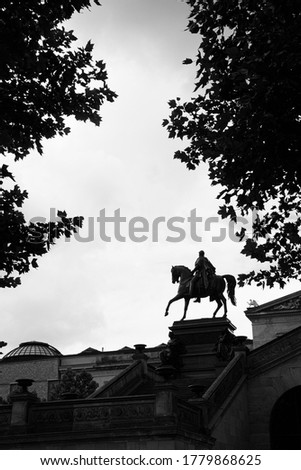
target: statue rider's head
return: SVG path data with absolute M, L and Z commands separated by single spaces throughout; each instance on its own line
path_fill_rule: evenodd
M 199 255 L 201 256 L 205 256 L 203 255 L 205 254 L 203 250 L 201 250 L 200 252 L 199 250 Z

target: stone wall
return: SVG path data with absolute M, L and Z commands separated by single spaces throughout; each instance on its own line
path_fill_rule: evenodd
M 29 378 L 35 380 L 35 381 L 29 391 L 35 391 L 40 399 L 48 399 L 48 381 L 58 380 L 59 376 L 58 374 L 59 366 L 59 358 L 54 357 L 47 359 L 26 361 L 26 360 L 16 362 L 12 361 L 4 361 L 0 363 L 0 369 L 1 373 L 0 378 L 0 395 L 5 401 L 17 379 L 22 378 Z
M 222 408 L 221 408 L 219 416 L 212 431 L 212 437 L 216 439 L 214 449 L 224 449 L 228 450 L 235 449 L 249 449 L 249 444 L 248 439 L 249 425 L 247 399 L 248 401 L 247 390 L 247 383 L 245 380 L 239 388 L 233 391 L 232 394 Z
M 158 394 L 128 397 L 118 397 L 101 399 L 56 401 L 50 402 L 35 402 L 30 395 L 25 392 L 14 396 L 13 406 L 2 406 L 2 418 L 3 424 L 0 428 L 0 449 L 53 449 L 57 450 L 70 449 L 129 449 L 133 450 L 146 449 L 154 450 L 183 449 L 212 449 L 212 438 L 200 432 L 202 425 L 200 409 L 175 398 L 170 401 L 170 386 L 162 384 Z
M 263 371 L 249 378 L 248 389 L 249 416 L 250 418 L 250 444 L 252 449 L 270 449 L 270 420 L 272 409 L 276 402 L 284 393 L 292 388 L 301 384 L 301 369 L 300 356 L 296 356 L 278 365 L 275 365 L 272 369 Z
M 107 383 L 129 365 L 133 362 L 133 355 L 136 349 L 125 348 L 118 351 L 109 351 L 92 354 L 80 354 L 50 358 L 34 359 L 27 360 L 14 358 L 14 360 L 8 361 L 0 361 L 0 395 L 5 401 L 14 386 L 16 379 L 23 378 L 30 378 L 36 381 L 29 391 L 36 391 L 39 398 L 43 400 L 49 398 L 49 392 L 58 382 L 61 376 L 69 367 L 76 372 L 85 370 L 91 374 L 100 387 Z M 162 349 L 162 345 L 154 348 L 150 348 L 145 351 L 151 363 L 155 364 L 159 363 L 159 354 Z
M 301 320 L 301 316 L 299 311 L 295 312 L 284 313 L 282 312 L 259 314 L 257 316 L 253 315 L 252 322 L 253 338 L 254 349 L 268 343 L 273 340 L 290 331 L 300 326 Z

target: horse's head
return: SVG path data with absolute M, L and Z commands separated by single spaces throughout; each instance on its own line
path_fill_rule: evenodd
M 179 282 L 180 272 L 177 267 L 178 266 L 172 266 L 171 270 L 172 276 L 172 283 L 174 283 Z
M 191 271 L 187 267 L 180 265 L 178 266 L 172 266 L 171 270 L 172 276 L 172 283 L 174 283 L 184 281 L 188 278 L 190 278 L 192 275 Z

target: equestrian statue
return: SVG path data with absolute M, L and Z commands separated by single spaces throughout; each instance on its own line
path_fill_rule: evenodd
M 216 270 L 210 261 L 206 258 L 203 250 L 201 250 L 195 263 L 195 267 L 192 271 L 188 268 L 184 266 L 173 266 L 171 270 L 172 276 L 172 283 L 179 282 L 179 287 L 177 295 L 169 301 L 165 313 L 166 317 L 169 312 L 169 308 L 172 303 L 183 298 L 185 302 L 184 310 L 184 314 L 181 321 L 185 319 L 190 300 L 195 297 L 195 302 L 200 302 L 201 298 L 209 297 L 211 301 L 217 301 L 217 307 L 213 314 L 214 319 L 220 308 L 224 305 L 224 317 L 227 317 L 227 302 L 223 293 L 226 288 L 226 282 L 228 296 L 234 306 L 236 305 L 235 292 L 236 281 L 234 276 L 228 274 L 224 275 L 216 275 Z

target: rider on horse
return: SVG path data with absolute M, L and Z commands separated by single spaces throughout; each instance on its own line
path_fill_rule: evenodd
M 195 302 L 200 302 L 201 293 L 201 289 L 207 290 L 209 286 L 210 281 L 215 274 L 216 269 L 208 259 L 204 256 L 205 254 L 203 250 L 201 250 L 197 259 L 195 263 L 195 267 L 192 272 L 194 276 L 190 283 L 190 295 L 194 296 L 195 291 L 197 295 Z

